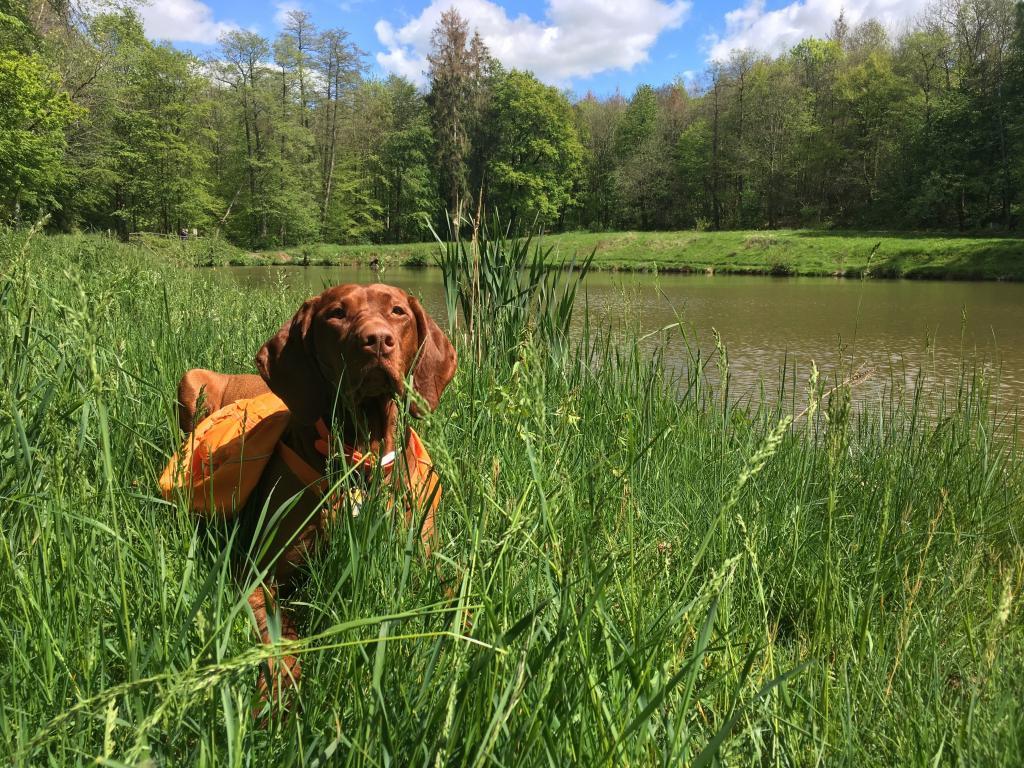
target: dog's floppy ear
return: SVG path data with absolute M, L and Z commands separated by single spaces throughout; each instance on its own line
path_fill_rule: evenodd
M 436 409 L 442 394 L 454 375 L 457 361 L 455 349 L 445 334 L 424 309 L 416 298 L 410 296 L 409 301 L 416 320 L 419 339 L 419 349 L 413 376 L 413 385 L 417 393 L 423 398 L 430 410 Z M 411 406 L 413 415 L 418 417 L 423 415 L 415 403 Z
M 284 401 L 292 415 L 302 423 L 313 423 L 330 410 L 330 395 L 327 391 L 325 378 L 317 367 L 312 336 L 312 321 L 319 304 L 320 296 L 307 299 L 291 319 L 285 322 L 276 335 L 266 342 L 255 357 L 258 371 L 273 393 Z

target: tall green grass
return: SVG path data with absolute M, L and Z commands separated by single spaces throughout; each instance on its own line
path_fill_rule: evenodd
M 471 240 L 451 239 L 442 243 L 437 262 L 442 272 L 449 332 L 454 335 L 462 333 L 474 348 L 474 361 L 479 362 L 485 350 L 501 355 L 514 354 L 524 337 L 530 336 L 541 348 L 560 357 L 567 349 L 577 293 L 593 261 L 594 253 L 577 264 L 575 259 L 556 259 L 553 255 L 554 248 L 541 246 L 529 235 L 522 236 L 507 229 L 495 215 L 490 222 L 474 228 Z
M 742 409 L 722 404 L 696 365 L 680 380 L 635 341 L 587 330 L 575 353 L 558 358 L 531 342 L 463 363 L 438 412 L 420 429 L 444 478 L 437 561 L 424 563 L 406 532 L 379 509 L 342 522 L 292 601 L 302 629 L 303 682 L 292 711 L 261 728 L 252 716 L 259 663 L 270 651 L 259 647 L 218 536 L 155 493 L 155 478 L 178 441 L 171 402 L 177 377 L 187 366 L 249 371 L 254 352 L 304 298 L 283 287 L 254 296 L 206 271 L 188 269 L 104 240 L 0 235 L 0 750 L 13 764 L 386 765 L 1018 765 L 1024 762 L 1024 629 L 1022 625 L 1024 469 L 1012 432 L 1001 427 L 966 367 L 962 388 L 926 403 L 927 392 L 853 410 L 847 389 L 809 383 L 811 408 L 794 412 L 788 393 Z M 458 594 L 450 601 L 434 566 Z M 727 379 L 713 364 L 706 377 Z

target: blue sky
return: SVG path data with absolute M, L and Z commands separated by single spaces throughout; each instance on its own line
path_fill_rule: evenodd
M 807 36 L 826 34 L 842 8 L 850 24 L 875 17 L 897 33 L 923 11 L 928 0 L 595 0 L 401 0 L 387 3 L 370 0 L 279 0 L 275 2 L 247 2 L 243 0 L 152 0 L 140 9 L 148 34 L 202 54 L 215 52 L 217 34 L 234 27 L 249 28 L 271 38 L 276 35 L 286 10 L 298 7 L 310 12 L 318 28 L 342 26 L 365 53 L 370 73 L 382 76 L 394 71 L 421 83 L 430 33 L 442 11 L 454 5 L 482 33 L 492 52 L 507 66 L 533 70 L 545 82 L 583 94 L 590 90 L 602 96 L 619 90 L 628 96 L 639 83 L 664 84 L 680 78 L 688 82 L 702 73 L 711 59 L 725 57 L 732 48 L 750 48 L 777 54 Z

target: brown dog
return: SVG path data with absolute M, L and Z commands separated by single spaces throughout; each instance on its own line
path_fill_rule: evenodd
M 191 369 L 184 374 L 179 383 L 177 393 L 177 409 L 179 426 L 183 432 L 191 432 L 202 419 L 225 404 L 257 396 L 270 391 L 262 377 L 254 374 L 228 375 L 204 369 Z
M 255 360 L 260 375 L 225 375 L 197 368 L 184 374 L 178 388 L 179 423 L 188 433 L 202 416 L 236 400 L 273 392 L 286 404 L 291 415 L 281 443 L 322 476 L 328 465 L 323 437 L 325 425 L 345 443 L 345 454 L 386 456 L 401 443 L 403 451 L 388 479 L 395 498 L 400 486 L 414 478 L 419 441 L 409 429 L 399 441 L 400 402 L 409 402 L 413 415 L 421 415 L 421 407 L 435 409 L 457 366 L 454 346 L 415 298 L 394 287 L 377 284 L 368 286 L 348 285 L 333 287 L 308 300 L 260 350 Z M 272 642 L 266 620 L 279 589 L 292 587 L 297 570 L 326 531 L 330 516 L 323 514 L 324 498 L 275 451 L 239 521 L 243 540 L 261 524 L 254 519 L 265 507 L 271 514 L 295 495 L 300 498 L 282 517 L 259 549 L 268 553 L 249 564 L 267 570 L 268 577 L 249 597 L 263 643 Z M 271 692 L 298 679 L 300 672 L 297 658 L 283 657 L 283 669 L 272 675 Z M 422 506 L 421 540 L 428 555 L 433 532 L 434 499 Z M 286 614 L 281 612 L 281 636 L 296 640 L 295 628 Z M 407 504 L 405 518 L 407 525 L 416 521 L 413 508 Z M 266 695 L 268 682 L 263 676 L 260 685 Z M 415 392 L 405 391 L 410 378 Z

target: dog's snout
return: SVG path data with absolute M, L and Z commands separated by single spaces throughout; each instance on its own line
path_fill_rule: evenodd
M 394 349 L 395 345 L 395 338 L 391 330 L 385 327 L 372 327 L 364 330 L 360 335 L 363 348 L 367 351 L 379 357 L 390 355 Z

